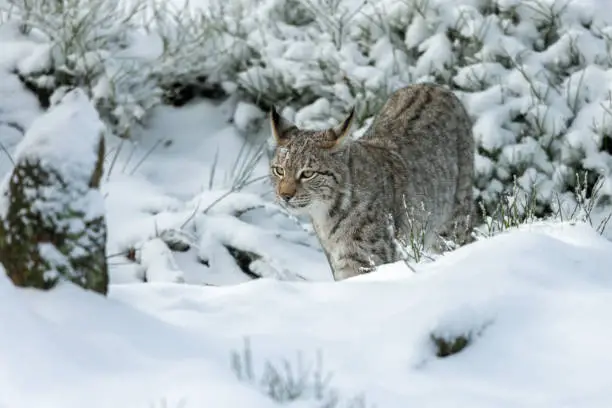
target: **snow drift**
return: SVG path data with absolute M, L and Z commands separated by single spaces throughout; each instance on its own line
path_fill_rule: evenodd
M 612 326 L 607 324 L 612 306 L 612 245 L 584 224 L 538 224 L 469 245 L 411 272 L 401 264 L 382 266 L 377 272 L 342 282 L 287 282 L 265 279 L 219 288 L 167 283 L 112 285 L 107 299 L 67 283 L 48 293 L 16 288 L 0 273 L 0 320 L 3 324 L 0 339 L 0 404 L 11 408 L 34 407 L 151 407 L 166 401 L 167 406 L 262 407 L 275 406 L 257 385 L 238 381 L 231 369 L 230 354 L 241 349 L 245 335 L 250 338 L 256 376 L 261 374 L 264 361 L 293 360 L 299 350 L 306 363 L 322 351 L 324 367 L 333 374 L 332 383 L 344 397 L 363 392 L 368 402 L 384 408 L 413 406 L 526 407 L 532 406 L 601 407 L 612 405 L 612 380 L 608 374 L 612 358 L 606 351 L 612 339 Z M 468 346 L 459 353 L 445 358 L 437 358 L 432 335 L 442 338 L 469 337 Z M 290 406 L 320 406 L 300 398 Z

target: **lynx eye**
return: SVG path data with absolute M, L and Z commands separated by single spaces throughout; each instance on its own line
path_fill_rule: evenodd
M 300 173 L 300 179 L 307 180 L 312 179 L 316 174 L 316 172 L 309 170 L 305 170 Z
M 273 174 L 278 177 L 280 178 L 284 176 L 284 169 L 278 166 L 273 166 L 272 169 Z

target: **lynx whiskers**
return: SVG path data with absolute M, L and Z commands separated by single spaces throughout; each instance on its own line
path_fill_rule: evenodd
M 355 113 L 352 109 L 345 120 L 336 127 L 320 130 L 301 129 L 281 116 L 273 108 L 270 114 L 271 129 L 276 143 L 274 154 L 270 162 L 270 173 L 278 201 L 290 210 L 308 215 L 329 261 L 335 279 L 340 280 L 369 271 L 379 265 L 399 261 L 403 257 L 396 244 L 397 240 L 405 242 L 416 224 L 423 229 L 427 248 L 435 249 L 439 241 L 438 237 L 452 235 L 457 244 L 469 241 L 472 224 L 473 200 L 474 145 L 471 121 L 462 103 L 449 89 L 433 84 L 418 84 L 399 89 L 392 94 L 363 136 L 352 140 L 349 136 Z

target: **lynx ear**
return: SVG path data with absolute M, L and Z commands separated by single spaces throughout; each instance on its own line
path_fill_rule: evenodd
M 272 108 L 269 114 L 272 135 L 273 135 L 275 140 L 278 144 L 282 144 L 287 141 L 286 132 L 289 128 L 294 127 L 293 123 L 292 123 L 278 114 L 275 107 Z
M 351 128 L 354 121 L 355 113 L 355 109 L 353 106 L 350 110 L 348 115 L 342 123 L 332 129 L 335 136 L 334 145 L 340 145 L 343 141 L 350 133 Z

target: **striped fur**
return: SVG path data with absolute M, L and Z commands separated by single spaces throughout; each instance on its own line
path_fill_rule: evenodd
M 474 144 L 469 116 L 458 98 L 449 90 L 433 84 L 418 84 L 399 89 L 387 101 L 368 130 L 361 138 L 353 140 L 349 138 L 353 112 L 338 127 L 322 130 L 301 130 L 272 110 L 270 120 L 276 145 L 270 168 L 277 199 L 289 209 L 309 215 L 332 268 L 335 280 L 339 280 L 370 271 L 376 266 L 400 260 L 401 256 L 397 249 L 397 241 L 408 243 L 411 233 L 424 231 L 428 248 L 436 248 L 439 236 L 452 236 L 457 243 L 465 243 L 469 238 L 472 225 L 473 200 Z

